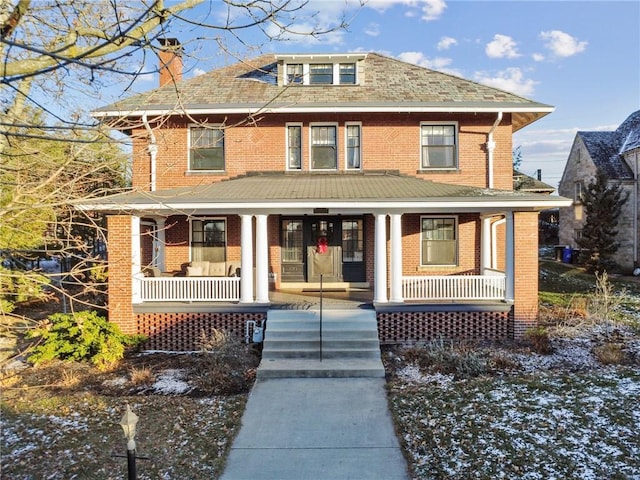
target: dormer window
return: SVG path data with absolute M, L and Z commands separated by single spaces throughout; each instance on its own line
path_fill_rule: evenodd
M 333 64 L 309 64 L 309 84 L 333 84 Z
M 354 63 L 341 63 L 339 66 L 340 84 L 356 84 L 356 68 Z
M 303 72 L 303 64 L 287 64 L 287 84 L 302 84 L 304 79 Z
M 362 80 L 359 73 L 363 67 L 362 61 L 366 58 L 366 54 L 356 54 L 292 55 L 275 55 L 279 65 L 279 81 L 284 85 L 316 85 L 320 86 L 329 85 L 358 85 Z

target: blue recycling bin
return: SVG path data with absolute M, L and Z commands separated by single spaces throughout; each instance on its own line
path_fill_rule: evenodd
M 568 246 L 563 249 L 562 256 L 562 262 L 565 263 L 572 263 L 573 251 L 571 247 Z

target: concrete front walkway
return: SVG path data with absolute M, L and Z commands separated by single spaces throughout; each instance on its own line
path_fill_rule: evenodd
M 242 427 L 232 446 L 222 480 L 408 480 L 406 463 L 396 438 L 386 399 L 384 378 L 285 378 L 258 380 L 252 389 L 242 421 Z

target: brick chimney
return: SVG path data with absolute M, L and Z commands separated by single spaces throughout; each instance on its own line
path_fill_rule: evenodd
M 182 48 L 180 42 L 174 38 L 160 38 L 159 42 L 162 48 L 159 52 L 159 71 L 160 75 L 159 80 L 159 86 L 161 87 L 169 83 L 173 83 L 182 80 L 183 65 L 182 52 Z

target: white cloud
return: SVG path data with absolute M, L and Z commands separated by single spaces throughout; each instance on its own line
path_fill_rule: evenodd
M 449 68 L 447 67 L 452 63 L 452 59 L 443 57 L 438 57 L 432 58 L 426 57 L 422 52 L 401 52 L 397 57 L 401 60 L 410 63 L 423 67 L 440 71 L 441 72 L 461 77 L 463 76 L 458 70 Z
M 376 37 L 380 34 L 380 25 L 377 23 L 373 23 L 373 22 L 368 24 L 365 28 L 364 33 L 369 36 Z
M 474 76 L 475 80 L 486 85 L 527 97 L 533 94 L 535 85 L 539 83 L 530 79 L 525 79 L 522 70 L 519 68 L 513 67 L 497 73 L 494 77 L 485 72 L 476 72 Z
M 562 57 L 569 57 L 577 54 L 585 50 L 588 42 L 584 41 L 579 41 L 574 37 L 564 32 L 557 30 L 541 32 L 540 36 L 545 42 L 545 47 L 549 49 L 555 56 Z
M 451 37 L 445 36 L 440 38 L 440 40 L 437 45 L 437 49 L 440 50 L 446 50 L 455 45 L 458 43 L 456 39 Z
M 532 56 L 533 60 L 537 62 L 540 62 L 545 60 L 545 56 L 543 54 L 539 53 L 534 53 Z
M 193 71 L 193 77 L 196 77 L 204 74 L 207 73 L 205 70 L 199 68 L 195 68 Z
M 411 8 L 419 7 L 421 14 L 421 19 L 425 21 L 432 21 L 440 18 L 447 6 L 445 0 L 369 0 L 363 5 L 366 7 L 372 8 L 378 11 L 382 12 L 391 7 L 398 5 L 404 6 L 409 8 L 405 14 L 408 16 L 414 16 L 415 14 Z
M 509 36 L 495 33 L 493 41 L 489 42 L 486 46 L 485 53 L 491 58 L 516 58 L 520 56 L 517 50 L 517 43 Z

